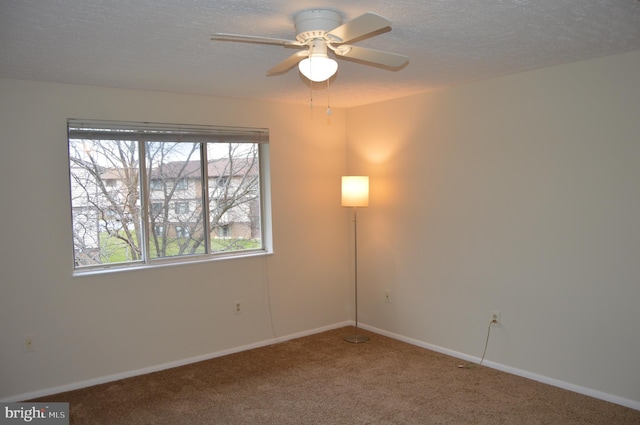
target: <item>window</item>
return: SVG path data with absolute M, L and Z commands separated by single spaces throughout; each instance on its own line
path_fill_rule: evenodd
M 152 191 L 156 191 L 163 190 L 163 184 L 162 180 L 156 179 L 151 179 L 149 182 L 150 190 Z
M 188 180 L 184 178 L 181 178 L 175 181 L 175 186 L 176 190 L 187 190 L 188 188 Z
M 176 202 L 175 205 L 175 213 L 178 214 L 185 214 L 189 212 L 189 202 L 183 202 L 185 201 L 181 202 Z
M 217 237 L 222 238 L 226 238 L 230 237 L 231 233 L 231 229 L 229 225 L 221 225 L 223 226 L 219 226 L 217 230 Z
M 69 119 L 68 126 L 70 176 L 75 270 L 87 270 L 151 264 L 267 250 L 265 224 L 267 198 L 268 130 L 257 129 L 79 120 Z
M 189 237 L 190 233 L 188 228 L 187 227 L 177 226 L 175 227 L 176 235 L 176 236 L 180 238 L 184 238 Z
M 151 212 L 152 216 L 157 216 L 161 214 L 163 209 L 163 203 L 161 202 L 152 202 L 151 205 Z

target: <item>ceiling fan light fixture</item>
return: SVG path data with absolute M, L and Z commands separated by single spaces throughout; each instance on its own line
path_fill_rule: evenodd
M 303 10 L 294 16 L 294 24 L 296 32 L 296 40 L 236 34 L 215 33 L 210 36 L 211 40 L 231 41 L 251 43 L 279 45 L 284 47 L 307 48 L 299 51 L 288 57 L 267 71 L 268 76 L 279 75 L 289 71 L 297 64 L 300 72 L 309 80 L 313 82 L 319 82 L 328 81 L 337 71 L 338 65 L 336 61 L 328 56 L 328 49 L 334 52 L 337 58 L 346 58 L 372 65 L 377 65 L 394 70 L 398 70 L 407 64 L 409 60 L 407 56 L 389 52 L 346 44 L 377 35 L 390 29 L 392 23 L 385 18 L 369 11 L 342 24 L 342 15 L 338 11 L 319 9 Z
M 305 77 L 314 82 L 320 82 L 325 81 L 332 77 L 337 72 L 338 66 L 337 62 L 333 59 L 329 58 L 326 54 L 322 55 L 313 55 L 300 61 L 298 65 L 299 70 Z

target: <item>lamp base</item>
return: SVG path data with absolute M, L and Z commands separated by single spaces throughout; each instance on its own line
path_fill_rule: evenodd
M 351 335 L 344 338 L 344 341 L 351 343 L 364 343 L 368 341 L 369 341 L 369 337 L 364 335 Z

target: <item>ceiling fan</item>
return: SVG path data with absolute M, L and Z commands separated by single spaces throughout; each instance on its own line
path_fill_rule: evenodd
M 324 81 L 332 77 L 337 70 L 337 62 L 328 55 L 329 50 L 333 51 L 336 57 L 342 57 L 390 69 L 398 69 L 407 63 L 409 58 L 404 55 L 351 45 L 347 43 L 376 35 L 390 28 L 391 22 L 385 18 L 374 13 L 365 13 L 343 24 L 340 13 L 330 10 L 305 10 L 295 15 L 294 20 L 296 35 L 296 40 L 291 40 L 256 36 L 220 33 L 211 34 L 211 40 L 229 41 L 278 45 L 294 48 L 306 48 L 295 53 L 266 72 L 269 76 L 282 74 L 288 71 L 297 64 L 301 73 L 310 80 L 316 82 Z

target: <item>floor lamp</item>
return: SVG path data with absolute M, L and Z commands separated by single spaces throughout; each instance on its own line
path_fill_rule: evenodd
M 351 343 L 361 343 L 369 341 L 369 337 L 362 335 L 358 335 L 358 267 L 357 262 L 358 258 L 357 251 L 357 207 L 367 207 L 369 195 L 369 176 L 342 176 L 342 207 L 353 207 L 354 239 L 354 266 L 355 288 L 355 334 L 345 337 L 344 340 Z

